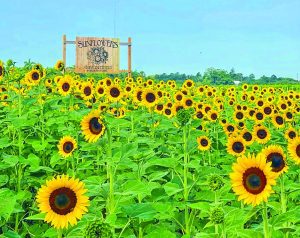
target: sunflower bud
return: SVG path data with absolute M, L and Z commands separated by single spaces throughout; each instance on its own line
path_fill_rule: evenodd
M 182 109 L 177 112 L 177 119 L 181 125 L 182 126 L 186 125 L 190 120 L 192 116 L 193 112 L 193 109 L 191 108 L 189 109 Z
M 112 227 L 108 224 L 103 222 L 104 221 L 97 220 L 88 224 L 85 229 L 84 233 L 84 237 L 87 238 L 109 238 L 113 237 Z
M 216 191 L 220 189 L 221 189 L 224 184 L 222 177 L 219 175 L 213 174 L 209 176 L 208 180 L 208 184 L 211 191 Z
M 214 207 L 210 214 L 210 219 L 213 224 L 220 224 L 224 222 L 224 212 L 222 208 L 218 207 L 215 208 Z

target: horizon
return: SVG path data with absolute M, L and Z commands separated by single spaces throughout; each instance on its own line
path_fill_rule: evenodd
M 48 67 L 53 67 L 57 60 L 62 59 L 62 35 L 67 34 L 67 40 L 74 40 L 76 36 L 118 37 L 123 42 L 132 36 L 132 70 L 143 71 L 146 75 L 178 73 L 190 75 L 200 72 L 203 76 L 204 71 L 209 68 L 223 69 L 229 72 L 233 68 L 244 75 L 254 74 L 256 78 L 273 75 L 296 79 L 299 72 L 300 59 L 299 24 L 300 16 L 297 11 L 300 7 L 300 2 L 293 0 L 288 2 L 259 0 L 241 4 L 238 0 L 209 2 L 179 1 L 149 2 L 132 0 L 130 4 L 120 0 L 116 0 L 107 5 L 105 1 L 90 1 L 88 5 L 75 4 L 80 2 L 74 0 L 70 6 L 67 1 L 36 2 L 32 0 L 28 1 L 15 0 L 1 4 L 4 10 L 1 17 L 8 20 L 0 22 L 1 32 L 0 42 L 1 46 L 0 59 L 4 61 L 11 59 L 21 66 L 29 59 Z M 75 65 L 75 46 L 67 45 L 67 66 Z M 121 52 L 121 69 L 125 68 L 127 62 L 126 47 L 122 47 Z M 57 9 L 58 5 L 67 7 Z

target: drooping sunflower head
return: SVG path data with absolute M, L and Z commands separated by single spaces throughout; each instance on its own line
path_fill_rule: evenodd
M 281 147 L 277 145 L 271 145 L 261 151 L 262 155 L 266 160 L 266 162 L 270 162 L 271 163 L 272 171 L 278 174 L 279 175 L 287 171 L 288 168 L 285 155 L 283 150 L 282 147 Z
M 227 152 L 232 155 L 235 156 L 239 156 L 245 153 L 246 148 L 246 144 L 243 138 L 241 137 L 235 136 L 233 136 L 228 138 L 227 147 Z
M 58 145 L 59 153 L 61 155 L 65 158 L 71 156 L 73 152 L 77 147 L 77 143 L 75 139 L 73 137 L 69 136 L 64 136 L 66 137 L 61 138 Z
M 49 223 L 57 229 L 66 228 L 70 225 L 77 225 L 77 220 L 81 219 L 82 215 L 86 213 L 89 205 L 89 201 L 88 196 L 84 195 L 87 191 L 84 187 L 84 183 L 79 181 L 78 179 L 70 178 L 66 175 L 61 175 L 63 176 L 58 176 L 49 181 L 38 190 L 37 197 L 36 196 L 39 209 L 42 213 L 46 213 L 45 221 Z
M 95 142 L 103 135 L 105 130 L 105 126 L 101 119 L 100 114 L 101 113 L 97 110 L 94 110 L 84 117 L 81 122 L 81 128 L 85 137 L 86 140 L 91 143 L 94 142 Z
M 63 70 L 65 66 L 63 61 L 62 60 L 58 60 L 55 65 L 54 68 L 57 70 L 62 71 Z
M 197 138 L 198 148 L 199 150 L 204 151 L 209 150 L 211 146 L 211 142 L 209 138 L 206 136 L 201 136 Z
M 296 164 L 300 164 L 300 137 L 298 136 L 291 141 L 289 141 L 288 146 L 288 150 L 290 157 L 294 160 Z
M 114 229 L 110 225 L 100 220 L 97 220 L 89 222 L 85 228 L 84 233 L 84 238 L 110 238 L 114 236 L 112 230 Z
M 263 201 L 267 201 L 268 198 L 273 191 L 271 186 L 276 184 L 276 173 L 272 172 L 271 163 L 267 163 L 266 159 L 260 154 L 256 156 L 254 155 L 242 156 L 237 159 L 237 163 L 233 163 L 233 171 L 230 175 L 232 186 L 233 191 L 239 196 L 238 201 L 243 200 L 247 204 L 251 204 L 255 206 L 259 204 Z

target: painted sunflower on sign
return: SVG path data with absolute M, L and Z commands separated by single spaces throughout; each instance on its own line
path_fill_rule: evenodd
M 65 158 L 71 156 L 73 151 L 77 148 L 77 143 L 75 139 L 73 137 L 69 136 L 64 136 L 66 137 L 61 138 L 58 145 L 59 153 L 59 154 Z
M 38 190 L 37 197 L 36 196 L 39 209 L 42 213 L 46 213 L 45 221 L 53 226 L 58 229 L 67 228 L 69 224 L 73 226 L 77 224 L 77 220 L 81 219 L 83 214 L 87 213 L 87 208 L 89 205 L 89 201 L 88 197 L 84 195 L 87 191 L 84 187 L 84 183 L 79 181 L 78 179 L 70 178 L 66 175 L 61 175 L 63 176 L 58 176 L 49 181 Z
M 238 158 L 236 163 L 233 164 L 233 171 L 230 175 L 232 187 L 233 191 L 239 196 L 238 201 L 243 200 L 243 202 L 247 204 L 251 204 L 255 206 L 259 204 L 263 201 L 267 201 L 268 198 L 273 191 L 271 186 L 276 184 L 276 173 L 272 172 L 271 163 L 267 163 L 265 158 L 260 154 L 256 156 L 252 155 L 244 156 Z
M 280 175 L 288 170 L 288 168 L 286 158 L 283 150 L 282 147 L 281 147 L 277 145 L 271 145 L 261 151 L 262 154 L 266 160 L 266 162 L 270 162 L 271 163 L 272 171 Z
M 81 128 L 85 137 L 85 141 L 86 140 L 91 143 L 94 142 L 95 142 L 104 134 L 106 126 L 105 128 L 105 126 L 101 120 L 100 113 L 98 110 L 94 110 L 84 117 L 81 122 Z
M 288 147 L 288 151 L 291 158 L 298 164 L 300 164 L 300 138 L 299 136 L 293 139 L 293 140 L 289 142 Z

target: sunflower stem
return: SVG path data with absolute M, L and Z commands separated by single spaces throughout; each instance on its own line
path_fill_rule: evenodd
M 190 234 L 189 219 L 189 210 L 187 204 L 189 195 L 188 184 L 188 166 L 189 160 L 188 156 L 187 143 L 188 140 L 187 135 L 187 127 L 186 124 L 183 128 L 183 141 L 184 159 L 184 177 L 183 182 L 184 180 L 183 187 L 184 196 L 185 208 L 185 232 L 186 234 Z
M 263 215 L 264 231 L 264 238 L 269 238 L 269 232 L 268 221 L 267 208 L 267 204 L 265 201 L 263 204 L 263 212 L 262 217 Z
M 112 214 L 114 211 L 114 176 L 113 165 L 112 150 L 111 145 L 112 141 L 111 132 L 109 127 L 107 127 L 107 132 L 108 146 L 108 150 L 107 152 L 109 161 L 108 164 L 109 183 L 109 191 L 108 208 L 109 214 Z
M 57 229 L 57 238 L 62 238 L 62 230 L 61 229 Z
M 286 211 L 286 201 L 287 203 L 286 198 L 285 192 L 284 181 L 284 175 L 282 175 L 280 179 L 280 183 L 281 195 L 281 207 L 282 213 L 285 213 Z

